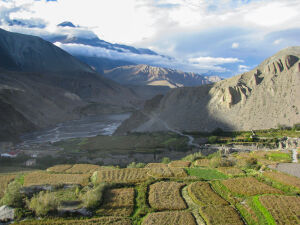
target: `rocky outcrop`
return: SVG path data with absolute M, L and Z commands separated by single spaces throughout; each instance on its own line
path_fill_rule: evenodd
M 299 147 L 300 147 L 300 138 L 296 138 L 286 137 L 279 141 L 278 146 L 279 149 L 289 149 L 287 150 L 296 149 Z
M 299 69 L 300 65 L 300 47 L 292 47 L 283 50 L 266 60 L 253 70 L 211 85 L 206 85 L 198 87 L 188 87 L 175 89 L 166 94 L 161 100 L 158 106 L 154 108 L 151 112 L 144 113 L 148 118 L 138 123 L 134 115 L 123 124 L 129 124 L 131 120 L 138 124 L 132 131 L 139 131 L 168 130 L 167 126 L 162 126 L 161 121 L 164 121 L 167 125 L 173 129 L 189 131 L 201 131 L 210 132 L 217 128 L 221 128 L 224 130 L 250 130 L 274 128 L 279 124 L 290 126 L 300 122 L 300 73 Z M 119 129 L 123 129 L 122 125 Z
M 13 220 L 14 218 L 15 212 L 16 211 L 12 208 L 8 206 L 4 205 L 0 207 L 0 222 L 8 222 Z
M 217 76 L 213 76 L 211 77 L 189 72 L 184 72 L 177 70 L 151 66 L 141 64 L 143 65 L 135 65 L 123 66 L 119 67 L 109 70 L 104 70 L 104 76 L 122 84 L 131 85 L 140 85 L 163 86 L 167 86 L 171 88 L 181 87 L 186 86 L 197 86 L 211 83 L 216 82 L 222 80 Z

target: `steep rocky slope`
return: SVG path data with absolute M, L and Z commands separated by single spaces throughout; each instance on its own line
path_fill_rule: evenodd
M 44 128 L 63 121 L 77 118 L 84 114 L 109 113 L 111 108 L 115 112 L 121 110 L 132 108 L 139 100 L 133 91 L 99 75 L 89 66 L 79 61 L 75 58 L 49 42 L 37 37 L 8 32 L 0 29 L 0 102 L 1 106 L 0 133 L 0 141 L 14 139 L 23 132 L 35 129 Z
M 223 81 L 218 82 L 212 85 L 206 85 L 198 87 L 181 88 L 175 89 L 170 92 L 159 101 L 156 106 L 141 112 L 137 112 L 120 127 L 118 133 L 124 133 L 130 131 L 141 131 L 166 130 L 169 128 L 190 131 L 211 131 L 219 127 L 226 130 L 243 130 L 272 128 L 280 124 L 292 126 L 294 124 L 300 122 L 300 47 L 290 47 L 279 52 L 266 60 L 253 70 Z
M 119 67 L 109 70 L 104 70 L 104 76 L 122 84 L 139 85 L 165 86 L 167 86 L 171 88 L 187 86 L 197 86 L 210 83 L 221 80 L 220 78 L 216 77 L 205 77 L 198 74 L 186 72 L 182 72 L 182 71 L 164 68 L 151 66 L 141 64 L 143 65 L 135 65 L 123 66 Z

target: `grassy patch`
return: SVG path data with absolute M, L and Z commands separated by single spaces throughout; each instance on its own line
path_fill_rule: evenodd
M 252 204 L 251 204 L 256 212 L 261 212 L 257 214 L 261 222 L 263 221 L 264 222 L 259 224 L 273 225 L 276 225 L 276 223 L 274 219 L 270 213 L 262 204 L 259 199 L 260 196 L 254 196 L 252 199 Z
M 145 182 L 140 184 L 141 185 L 136 186 L 135 190 L 136 196 L 135 201 L 135 210 L 133 216 L 133 223 L 134 225 L 138 225 L 141 224 L 141 218 L 149 213 L 153 212 L 154 210 L 149 206 L 147 198 L 148 188 L 149 185 L 154 182 L 154 179 L 150 179 Z
M 291 162 L 292 160 L 292 155 L 288 153 L 274 152 L 269 154 L 268 153 L 268 158 L 271 160 L 278 162 Z
M 195 176 L 204 180 L 224 179 L 228 178 L 227 177 L 226 175 L 216 170 L 212 169 L 206 169 L 200 168 L 194 167 L 196 168 L 190 168 L 186 169 L 187 173 L 191 176 Z

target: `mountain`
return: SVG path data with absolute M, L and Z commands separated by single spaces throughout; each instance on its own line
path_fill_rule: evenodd
M 143 65 L 135 65 L 118 67 L 113 69 L 104 71 L 104 76 L 122 84 L 139 85 L 165 86 L 172 88 L 187 86 L 197 86 L 205 84 L 212 83 L 212 81 L 208 78 L 195 73 L 182 72 L 182 71 L 164 68 L 151 66 L 141 64 Z M 212 77 L 212 79 L 217 79 L 217 77 Z
M 118 112 L 132 108 L 140 101 L 133 91 L 99 75 L 89 66 L 81 62 L 66 52 L 49 42 L 38 37 L 9 32 L 0 29 L 0 113 L 0 140 L 15 140 L 22 132 L 48 127 L 57 123 L 68 120 L 78 118 L 83 115 L 101 113 Z
M 254 69 L 250 71 L 231 78 L 213 84 L 196 87 L 187 87 L 174 89 L 163 96 L 153 99 L 147 103 L 143 111 L 136 112 L 118 129 L 117 133 L 125 133 L 129 131 L 146 132 L 144 131 L 165 130 L 174 129 L 184 131 L 195 131 L 210 132 L 218 128 L 225 130 L 249 130 L 273 128 L 278 126 L 278 124 L 290 126 L 300 122 L 300 47 L 290 47 L 279 52 L 273 56 L 267 59 Z
M 76 27 L 73 23 L 68 21 L 65 21 L 57 25 L 59 27 L 70 27 L 75 28 Z
M 73 72 L 75 71 L 90 72 L 90 73 L 95 72 L 87 65 L 82 63 L 66 52 L 50 43 L 40 38 L 32 36 L 9 32 L 2 29 L 0 29 L 0 67 L 22 71 L 39 72 L 45 72 L 43 71 L 51 72 L 66 71 Z

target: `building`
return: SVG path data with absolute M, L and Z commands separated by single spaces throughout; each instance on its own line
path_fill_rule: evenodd
M 16 158 L 18 156 L 18 152 L 10 151 L 12 152 L 7 153 L 3 153 L 2 152 L 1 157 L 12 158 Z

